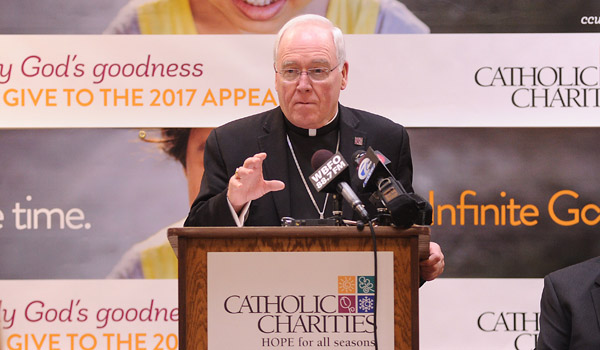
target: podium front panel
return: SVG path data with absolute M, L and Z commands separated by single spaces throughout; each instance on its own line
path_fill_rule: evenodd
M 208 319 L 207 315 L 208 303 L 207 295 L 208 287 L 208 254 L 214 252 L 372 252 L 373 246 L 371 235 L 368 228 L 360 232 L 354 227 L 249 227 L 243 228 L 221 227 L 206 227 L 202 228 L 174 228 L 169 230 L 169 238 L 179 258 L 179 269 L 180 349 L 208 349 Z M 418 349 L 418 298 L 419 278 L 418 263 L 420 254 L 426 256 L 424 250 L 428 249 L 429 231 L 428 227 L 417 227 L 406 230 L 400 230 L 389 227 L 376 227 L 377 247 L 379 252 L 393 252 L 393 259 L 394 349 Z M 291 348 L 302 348 L 297 341 Z

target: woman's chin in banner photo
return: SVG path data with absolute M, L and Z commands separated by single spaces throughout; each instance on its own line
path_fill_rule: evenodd
M 104 34 L 275 34 L 288 21 L 294 17 L 304 14 L 315 14 L 327 17 L 346 34 L 372 34 L 393 33 L 398 34 L 429 33 L 430 29 L 401 2 L 396 0 L 368 0 L 356 1 L 334 0 L 129 0 L 104 31 Z
M 223 33 L 237 33 L 241 32 L 250 33 L 274 33 L 278 31 L 284 23 L 293 17 L 303 13 L 311 2 L 314 3 L 312 7 L 318 6 L 322 8 L 322 14 L 324 16 L 328 1 L 298 0 L 190 0 L 190 5 L 198 27 L 198 23 L 203 23 L 207 30 L 214 30 L 221 27 Z M 208 14 L 211 18 L 201 19 L 202 14 Z

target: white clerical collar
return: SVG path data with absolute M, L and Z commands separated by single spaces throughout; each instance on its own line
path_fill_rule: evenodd
M 338 114 L 339 110 L 340 109 L 336 109 L 336 111 L 331 119 L 323 126 L 321 127 L 324 127 L 332 123 L 336 118 Z M 308 136 L 313 136 L 313 137 L 317 135 L 317 130 L 319 129 L 308 129 Z

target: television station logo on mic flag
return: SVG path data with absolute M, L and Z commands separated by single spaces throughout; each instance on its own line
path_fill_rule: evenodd
M 376 190 L 374 178 L 376 179 L 377 176 L 374 177 L 374 172 L 384 177 L 392 176 L 391 172 L 385 166 L 391 162 L 382 154 L 378 151 L 374 151 L 370 146 L 364 154 L 358 156 L 356 160 L 358 163 L 358 167 L 357 171 L 359 180 L 363 181 L 362 185 L 364 189 L 368 190 L 372 192 Z
M 320 192 L 324 190 L 327 192 L 336 192 L 335 186 L 338 183 L 331 183 L 335 178 L 345 170 L 348 168 L 348 164 L 341 153 L 337 152 L 323 162 L 309 177 L 310 180 L 314 187 Z M 344 178 L 339 180 L 348 180 Z M 329 154 L 333 154 L 330 151 Z

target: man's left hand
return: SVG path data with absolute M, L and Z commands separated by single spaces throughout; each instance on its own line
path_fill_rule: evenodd
M 444 256 L 439 245 L 434 242 L 430 242 L 429 249 L 429 255 L 428 259 L 420 261 L 420 275 L 422 280 L 429 281 L 433 280 L 438 277 L 443 273 L 445 265 Z

